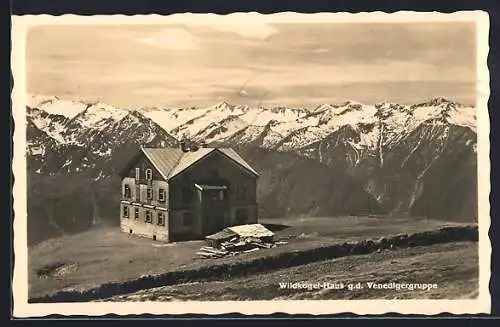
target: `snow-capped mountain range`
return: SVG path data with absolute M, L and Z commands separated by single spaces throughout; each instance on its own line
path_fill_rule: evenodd
M 139 121 L 161 127 L 164 131 L 178 139 L 184 136 L 209 143 L 256 143 L 263 148 L 287 152 L 296 150 L 319 141 L 344 127 L 348 127 L 359 132 L 360 140 L 347 140 L 353 148 L 375 150 L 381 147 L 391 147 L 424 123 L 436 125 L 453 125 L 466 127 L 476 132 L 475 108 L 461 105 L 442 98 L 436 98 L 427 102 L 411 105 L 403 105 L 391 103 L 382 103 L 374 105 L 366 105 L 350 101 L 340 104 L 322 104 L 313 109 L 279 107 L 271 108 L 240 106 L 223 102 L 208 108 L 157 109 L 145 108 L 132 111 L 100 103 L 86 103 L 36 95 L 30 95 L 28 103 L 28 120 L 59 144 L 73 144 L 80 145 L 91 140 L 92 135 L 87 135 L 86 130 L 101 131 L 115 131 L 122 124 L 133 124 Z
M 342 214 L 372 213 L 401 214 L 469 221 L 475 219 L 477 210 L 476 109 L 441 98 L 410 105 L 387 103 L 368 105 L 349 101 L 339 104 L 322 104 L 312 108 L 277 107 L 273 108 L 241 106 L 223 102 L 207 108 L 140 108 L 129 110 L 97 102 L 91 103 L 64 100 L 51 96 L 29 95 L 27 103 L 27 159 L 29 175 L 29 218 L 43 227 L 58 225 L 71 231 L 88 229 L 89 218 L 103 216 L 115 221 L 117 209 L 116 190 L 120 188 L 115 174 L 141 146 L 163 147 L 176 146 L 182 137 L 212 145 L 234 147 L 260 174 L 258 189 L 259 207 L 263 216 L 276 217 L 295 215 L 332 216 Z M 68 209 L 79 217 L 68 220 Z M 75 190 L 74 184 L 87 186 Z M 38 237 L 36 230 L 31 237 Z M 92 216 L 87 212 L 92 207 Z

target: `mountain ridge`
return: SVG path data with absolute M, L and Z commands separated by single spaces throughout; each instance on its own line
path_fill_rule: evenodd
M 320 104 L 310 111 L 302 108 L 276 107 L 269 108 L 234 105 L 224 101 L 207 108 L 158 109 L 136 110 L 122 109 L 100 103 L 71 102 L 73 107 L 78 107 L 82 110 L 75 115 L 75 110 L 71 111 L 72 119 L 77 120 L 86 113 L 94 118 L 81 119 L 80 123 L 87 123 L 87 127 L 94 127 L 107 123 L 106 119 L 119 120 L 131 112 L 137 112 L 145 119 L 150 119 L 178 140 L 184 137 L 211 142 L 226 142 L 245 126 L 252 126 L 256 129 L 270 128 L 278 138 L 288 137 L 292 143 L 291 147 L 298 147 L 318 141 L 345 125 L 351 125 L 356 128 L 378 124 L 378 128 L 384 128 L 386 134 L 391 132 L 395 135 L 416 128 L 419 124 L 432 119 L 436 119 L 435 123 L 448 123 L 467 127 L 476 132 L 475 109 L 440 97 L 436 97 L 428 101 L 410 105 L 404 105 L 387 102 L 371 105 L 366 105 L 352 101 L 348 101 L 338 104 Z M 38 109 L 51 114 L 65 115 L 53 108 L 67 105 L 67 100 L 55 100 L 32 96 L 28 107 Z M 263 145 L 271 148 L 280 141 L 267 137 Z M 232 123 L 230 117 L 239 118 L 237 128 L 228 124 Z M 363 146 L 374 146 L 373 140 L 367 138 Z M 302 130 L 301 140 L 293 140 L 293 134 L 299 135 Z M 256 136 L 250 133 L 246 139 Z M 370 137 L 378 139 L 377 134 Z M 362 133 L 368 137 L 370 133 Z M 217 130 L 224 131 L 217 134 Z M 36 98 L 40 103 L 36 103 Z

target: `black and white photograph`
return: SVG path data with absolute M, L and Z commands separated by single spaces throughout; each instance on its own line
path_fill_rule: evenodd
M 13 16 L 13 115 L 16 126 L 14 138 L 14 312 L 26 317 L 56 313 L 67 314 L 272 313 L 462 313 L 489 312 L 490 241 L 488 237 L 490 184 L 488 96 L 488 14 L 480 12 L 459 12 L 451 14 L 402 12 L 398 13 L 328 14 L 183 14 L 167 16 Z

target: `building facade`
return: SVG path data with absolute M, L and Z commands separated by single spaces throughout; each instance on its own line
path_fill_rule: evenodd
M 257 198 L 256 196 L 258 173 L 231 148 L 201 148 L 192 150 L 180 148 L 142 148 L 121 172 L 120 226 L 123 232 L 168 242 L 201 238 L 229 226 L 257 223 Z

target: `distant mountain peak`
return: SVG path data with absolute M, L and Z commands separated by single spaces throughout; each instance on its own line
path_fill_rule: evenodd
M 333 105 L 328 103 L 323 103 L 325 104 L 321 104 L 317 106 L 313 109 L 311 110 L 314 112 L 318 111 L 325 110 L 333 108 Z
M 211 107 L 214 109 L 222 109 L 231 108 L 235 106 L 233 105 L 228 102 L 224 100 Z
M 424 122 L 431 122 L 438 118 L 444 123 L 469 127 L 475 132 L 476 127 L 475 109 L 461 106 L 442 97 L 435 97 L 426 102 L 410 105 L 384 101 L 373 106 L 350 100 L 336 104 L 324 103 L 310 109 L 279 105 L 272 107 L 253 107 L 232 104 L 225 100 L 210 107 L 174 109 L 167 109 L 140 107 L 134 110 L 123 109 L 100 102 L 86 103 L 79 101 L 57 100 L 53 97 L 39 97 L 38 100 L 50 99 L 54 101 L 36 107 L 50 114 L 64 116 L 85 127 L 102 130 L 125 117 L 132 122 L 134 116 L 139 121 L 146 123 L 153 122 L 176 138 L 187 132 L 192 138 L 207 139 L 216 142 L 242 136 L 244 140 L 256 140 L 262 137 L 266 146 L 272 147 L 285 140 L 290 148 L 299 147 L 322 139 L 345 126 L 370 126 L 362 129 L 363 138 L 360 142 L 376 148 L 377 133 L 387 134 L 384 140 L 397 137 L 410 132 Z M 40 120 L 36 122 L 41 126 L 46 123 Z
M 441 96 L 437 96 L 439 97 L 435 97 L 428 101 L 422 103 L 419 105 L 435 106 L 439 106 L 445 104 L 450 104 L 455 105 L 459 104 L 455 102 L 445 98 Z

